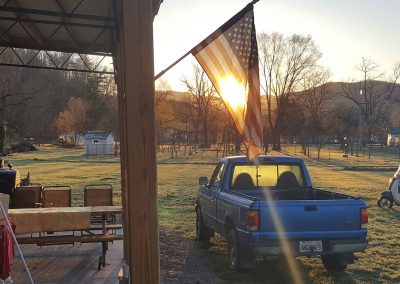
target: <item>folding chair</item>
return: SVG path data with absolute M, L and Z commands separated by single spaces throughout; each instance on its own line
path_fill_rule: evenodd
M 43 188 L 42 195 L 42 206 L 46 208 L 53 207 L 71 207 L 71 187 L 69 186 L 58 185 L 54 185 L 52 186 L 46 186 Z
M 113 189 L 112 185 L 108 184 L 93 184 L 91 185 L 86 185 L 84 188 L 84 206 L 112 206 L 113 204 L 112 197 L 113 193 Z
M 111 184 L 93 184 L 84 186 L 84 206 L 113 206 L 112 194 L 113 196 L 113 188 Z M 101 217 L 97 216 L 92 216 L 91 221 L 92 225 L 97 225 L 102 222 Z M 116 216 L 112 215 L 107 217 L 107 223 L 115 224 L 115 217 Z
M 15 189 L 13 199 L 12 197 L 13 203 L 12 201 L 13 208 L 37 208 L 41 206 L 42 204 L 41 196 L 43 188 L 42 185 L 29 185 L 27 186 L 22 186 L 18 187 Z
M 47 186 L 43 187 L 42 194 L 42 207 L 44 208 L 59 207 L 71 207 L 71 188 L 70 186 L 60 185 L 49 185 L 51 186 Z M 43 233 L 39 233 L 39 235 L 46 235 L 46 233 L 50 235 L 54 234 L 52 233 L 54 232 L 45 232 L 47 233 L 41 232 Z M 75 244 L 72 242 L 62 242 L 64 243 L 59 243 L 62 244 Z M 72 236 L 74 236 L 74 231 L 72 231 Z

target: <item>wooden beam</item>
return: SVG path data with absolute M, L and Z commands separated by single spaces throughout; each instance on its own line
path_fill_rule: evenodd
M 125 193 L 125 208 L 124 215 L 129 216 L 125 230 L 129 230 L 128 237 L 129 247 L 128 256 L 130 283 L 159 283 L 160 279 L 159 256 L 159 246 L 157 200 L 157 184 L 155 142 L 155 118 L 154 85 L 153 23 L 153 12 L 152 1 L 144 0 L 121 0 L 121 47 L 120 62 L 123 90 L 121 90 L 120 99 L 123 106 L 124 134 L 124 146 L 120 149 L 124 151 Z
M 21 244 L 35 244 L 44 246 L 45 245 L 58 244 L 81 243 L 107 242 L 117 241 L 118 240 L 122 240 L 124 236 L 118 235 L 56 235 L 54 236 L 23 237 L 17 237 L 18 243 Z

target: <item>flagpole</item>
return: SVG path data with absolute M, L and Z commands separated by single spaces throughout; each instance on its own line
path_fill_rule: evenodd
M 178 59 L 165 69 L 156 75 L 154 78 L 155 81 L 160 77 L 163 75 L 178 63 L 188 55 L 190 54 L 192 50 L 191 50 L 187 52 L 182 56 Z
M 192 50 L 194 49 L 191 49 L 170 65 L 166 68 L 160 72 L 156 75 L 155 74 L 154 80 L 156 81 L 158 79 L 168 71 L 182 60 L 187 56 L 192 53 Z M 260 0 L 253 0 L 247 5 L 251 4 L 253 5 L 259 1 Z

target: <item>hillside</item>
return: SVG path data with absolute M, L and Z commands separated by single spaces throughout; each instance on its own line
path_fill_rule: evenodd
M 362 82 L 345 83 L 343 82 L 327 82 L 328 91 L 331 96 L 330 109 L 334 109 L 334 107 L 341 103 L 348 104 L 354 104 L 350 100 L 344 97 L 343 92 L 343 83 L 347 89 L 351 89 L 355 94 L 359 93 L 360 88 L 362 88 Z M 396 84 L 395 90 L 392 99 L 393 97 L 391 124 L 394 126 L 400 126 L 400 84 Z M 190 94 L 187 92 L 169 91 L 166 97 L 167 100 L 172 101 L 184 102 Z M 378 84 L 377 85 L 376 89 L 380 90 L 389 86 L 389 82 L 378 81 L 374 83 Z M 266 97 L 262 95 L 261 103 L 265 111 L 266 101 Z
M 345 88 L 353 89 L 357 94 L 362 87 L 362 82 L 354 82 L 350 83 L 340 82 L 328 82 L 327 85 L 332 98 L 330 103 L 331 107 L 333 107 L 341 103 L 351 104 L 353 103 L 343 96 L 343 84 L 347 87 Z M 391 121 L 393 126 L 400 126 L 400 84 L 396 84 L 395 90 L 392 99 L 393 97 L 394 105 L 393 103 L 392 117 Z M 187 92 L 170 91 L 166 97 L 168 99 L 166 100 L 184 101 L 186 100 L 186 96 L 191 95 Z M 383 89 L 389 86 L 390 83 L 381 81 L 376 81 L 377 89 Z M 261 101 L 264 106 L 266 105 L 266 100 L 265 96 L 262 96 Z
M 362 82 L 345 83 L 341 82 L 329 82 L 328 85 L 329 90 L 332 95 L 332 105 L 336 105 L 340 103 L 348 103 L 352 104 L 353 103 L 343 96 L 343 83 L 347 89 L 352 89 L 354 93 L 359 93 L 359 90 L 362 89 Z M 396 84 L 394 92 L 392 96 L 393 101 L 391 115 L 391 122 L 393 126 L 400 126 L 400 84 Z M 382 90 L 389 87 L 391 83 L 380 81 L 376 82 L 376 90 Z

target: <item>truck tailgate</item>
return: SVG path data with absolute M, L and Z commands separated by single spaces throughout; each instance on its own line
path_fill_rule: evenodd
M 266 201 L 260 201 L 260 232 L 264 233 L 277 233 L 280 226 L 289 237 L 304 237 L 308 234 L 300 234 L 303 232 L 324 232 L 338 233 L 342 232 L 345 238 L 346 231 L 351 232 L 360 231 L 360 210 L 365 207 L 361 200 L 354 199 L 354 200 L 349 199 L 347 200 L 319 200 L 279 201 L 270 202 Z

